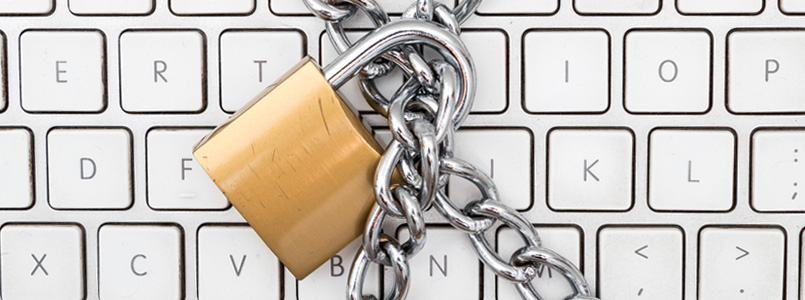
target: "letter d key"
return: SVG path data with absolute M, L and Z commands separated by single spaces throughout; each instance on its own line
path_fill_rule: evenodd
M 322 71 L 309 56 L 235 114 L 232 119 L 217 128 L 196 146 L 194 156 L 224 194 L 295 277 L 302 279 L 324 263 L 363 232 L 366 220 L 374 204 L 374 174 L 382 149 L 335 91 L 364 66 L 392 48 L 414 43 L 434 46 L 471 81 L 465 85 L 474 85 L 473 70 L 463 45 L 455 35 L 436 25 L 417 21 L 398 21 L 379 28 L 365 37 Z

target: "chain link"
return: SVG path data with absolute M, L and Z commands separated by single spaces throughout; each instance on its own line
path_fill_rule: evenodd
M 454 227 L 467 235 L 480 260 L 498 276 L 513 283 L 523 299 L 543 299 L 531 283 L 541 265 L 553 268 L 565 277 L 573 288 L 574 294 L 564 298 L 571 300 L 595 300 L 585 279 L 577 267 L 561 255 L 543 247 L 538 233 L 528 220 L 514 209 L 501 202 L 496 186 L 491 178 L 471 164 L 453 156 L 453 135 L 466 117 L 472 104 L 475 82 L 462 76 L 464 70 L 456 69 L 455 58 L 445 57 L 428 61 L 423 58 L 420 46 L 400 45 L 385 53 L 359 73 L 362 92 L 374 109 L 387 118 L 393 139 L 386 149 L 377 167 L 375 179 L 375 194 L 377 203 L 367 221 L 362 246 L 355 257 L 348 280 L 347 300 L 377 300 L 375 296 L 362 294 L 367 269 L 373 264 L 380 264 L 392 269 L 393 284 L 385 299 L 393 300 L 405 298 L 408 291 L 410 271 L 408 261 L 422 249 L 426 241 L 427 233 L 423 212 L 433 206 Z M 352 44 L 347 37 L 342 23 L 359 11 L 364 11 L 377 28 L 390 22 L 389 17 L 374 0 L 303 0 L 313 13 L 328 22 L 326 27 L 335 48 L 340 53 L 350 48 Z M 481 0 L 463 0 L 452 10 L 433 0 L 417 0 L 403 14 L 403 18 L 436 23 L 457 36 L 460 34 L 460 24 L 471 16 Z M 515 230 L 525 244 L 506 261 L 492 247 L 487 237 L 498 222 Z M 457 208 L 444 191 L 450 176 L 461 177 L 473 183 L 480 192 L 482 199 L 471 201 L 463 208 Z M 400 68 L 407 79 L 390 100 L 380 94 L 373 81 L 388 74 L 393 68 Z M 382 232 L 388 217 L 405 223 L 409 238 L 402 242 Z M 396 174 L 402 175 L 402 180 L 395 180 Z

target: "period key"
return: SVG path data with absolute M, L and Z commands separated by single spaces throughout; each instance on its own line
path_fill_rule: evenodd
M 702 229 L 699 234 L 699 280 L 698 289 L 699 299 L 706 300 L 728 300 L 753 299 L 776 300 L 784 299 L 786 240 L 785 234 L 781 228 L 773 227 L 746 227 L 714 226 Z

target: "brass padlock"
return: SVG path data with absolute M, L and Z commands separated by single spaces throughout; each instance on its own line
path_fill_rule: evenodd
M 415 21 L 398 21 L 377 29 L 340 56 L 323 71 L 308 57 L 235 114 L 229 121 L 215 129 L 195 147 L 194 156 L 224 194 L 280 260 L 296 278 L 303 279 L 361 234 L 374 202 L 374 174 L 382 149 L 335 90 L 342 85 L 365 65 L 392 48 L 411 43 L 427 43 L 447 56 L 456 51 L 466 52 L 458 38 L 436 25 Z M 455 57 L 451 63 L 466 67 L 470 61 Z

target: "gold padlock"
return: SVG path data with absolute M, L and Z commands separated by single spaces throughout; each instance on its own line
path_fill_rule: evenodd
M 360 234 L 374 201 L 373 184 L 374 171 L 379 160 L 381 148 L 324 78 L 315 63 L 308 56 L 278 83 L 269 88 L 247 109 L 240 111 L 231 121 L 217 129 L 196 148 L 194 156 L 229 200 L 292 273 L 298 278 L 303 278 L 336 253 Z
M 342 85 L 365 65 L 393 47 L 413 43 L 428 43 L 447 56 L 453 51 L 467 51 L 456 37 L 436 25 L 415 21 L 398 21 L 376 29 L 339 57 L 323 71 L 308 57 L 234 115 L 229 121 L 215 129 L 195 147 L 194 156 L 224 194 L 280 260 L 296 278 L 303 279 L 361 234 L 374 202 L 374 174 L 382 149 L 335 90 Z M 454 64 L 471 68 L 469 61 L 459 58 Z

